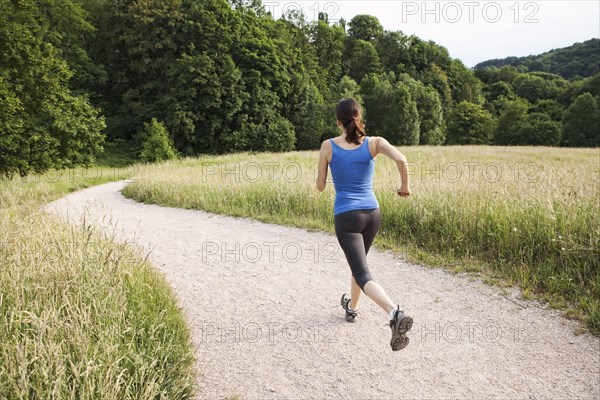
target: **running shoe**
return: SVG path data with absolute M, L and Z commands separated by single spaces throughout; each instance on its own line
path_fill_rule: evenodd
M 390 343 L 393 351 L 397 351 L 405 348 L 409 342 L 409 338 L 405 335 L 412 327 L 413 323 L 413 319 L 409 316 L 405 315 L 403 311 L 397 306 L 393 318 L 389 324 L 391 328 L 392 332 L 392 337 Z
M 347 294 L 343 294 L 342 298 L 341 299 L 341 306 L 344 308 L 345 312 L 345 317 L 347 322 L 355 322 L 357 315 L 357 311 L 359 310 L 354 310 L 350 308 L 349 304 L 350 304 L 351 299 Z

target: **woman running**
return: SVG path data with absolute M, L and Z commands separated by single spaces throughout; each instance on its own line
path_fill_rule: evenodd
M 408 345 L 409 340 L 405 333 L 412 328 L 413 320 L 395 305 L 381 286 L 373 280 L 368 268 L 366 256 L 381 225 L 379 205 L 372 188 L 375 159 L 378 154 L 383 154 L 396 162 L 401 178 L 401 186 L 397 189 L 396 194 L 407 198 L 410 193 L 406 158 L 383 137 L 367 137 L 361 120 L 362 110 L 358 102 L 350 98 L 344 98 L 336 106 L 337 125 L 343 129 L 343 134 L 338 137 L 324 141 L 321 146 L 316 187 L 321 192 L 325 189 L 328 167 L 331 166 L 331 172 L 336 193 L 334 208 L 335 232 L 352 272 L 350 298 L 345 293 L 341 299 L 341 304 L 345 311 L 347 322 L 355 322 L 358 310 L 358 301 L 362 291 L 385 311 L 389 317 L 392 336 L 390 344 L 393 351 L 401 350 Z

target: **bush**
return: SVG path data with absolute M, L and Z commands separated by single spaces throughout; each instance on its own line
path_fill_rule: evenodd
M 529 145 L 555 146 L 559 144 L 561 137 L 561 127 L 560 123 L 551 120 L 549 116 L 543 113 L 533 113 L 529 115 L 528 122 L 518 130 L 518 144 Z
M 176 158 L 178 157 L 178 153 L 174 147 L 172 137 L 171 139 L 162 121 L 159 123 L 155 117 L 149 123 L 145 123 L 143 132 L 141 133 L 142 143 L 140 153 L 138 157 L 141 161 L 148 162 L 158 162 Z
M 480 105 L 465 101 L 461 101 L 450 113 L 447 122 L 447 144 L 487 144 L 491 143 L 496 122 L 491 114 Z
M 237 151 L 256 151 L 260 152 L 269 151 L 278 152 L 294 150 L 296 138 L 293 125 L 287 119 L 276 114 L 269 113 L 262 124 L 253 122 L 246 123 L 228 139 L 228 144 L 233 149 Z
M 600 109 L 596 100 L 591 94 L 586 92 L 576 98 L 572 105 L 568 108 L 564 115 L 562 120 L 563 128 L 562 144 L 566 146 L 589 147 L 593 147 L 600 146 L 600 135 L 598 132 L 598 127 L 600 123 Z

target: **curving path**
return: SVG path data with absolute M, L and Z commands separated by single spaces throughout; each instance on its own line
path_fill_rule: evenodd
M 119 191 L 128 183 L 121 181 L 78 191 L 45 206 L 44 210 L 80 224 L 82 218 L 143 247 L 151 261 L 174 287 L 192 330 L 198 364 L 198 398 L 217 399 L 239 396 L 245 399 L 332 398 L 347 399 L 420 398 L 517 398 L 521 399 L 600 398 L 600 340 L 590 335 L 574 335 L 575 324 L 546 309 L 468 277 L 407 263 L 395 255 L 373 249 L 368 255 L 373 275 L 415 320 L 409 346 L 400 352 L 391 352 L 385 314 L 366 298 L 361 299 L 359 321 L 353 324 L 346 323 L 338 300 L 349 284 L 349 269 L 333 235 L 190 210 L 142 204 L 123 197 Z

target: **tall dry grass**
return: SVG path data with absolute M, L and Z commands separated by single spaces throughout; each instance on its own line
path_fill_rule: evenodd
M 189 398 L 193 390 L 194 376 L 192 369 L 193 358 L 188 330 L 173 293 L 160 274 L 149 265 L 143 252 L 133 245 L 114 242 L 114 235 L 102 235 L 84 221 L 78 226 L 71 226 L 50 215 L 38 211 L 39 206 L 79 188 L 122 178 L 115 169 L 99 168 L 92 171 L 80 169 L 0 182 L 0 399 L 154 399 Z

